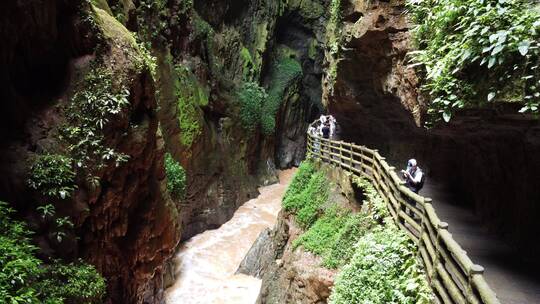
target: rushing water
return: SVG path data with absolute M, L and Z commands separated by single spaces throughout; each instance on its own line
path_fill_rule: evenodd
M 251 304 L 255 302 L 261 286 L 261 280 L 253 277 L 235 273 L 242 260 L 258 236 L 265 228 L 274 226 L 279 211 L 281 207 L 281 199 L 293 174 L 293 169 L 280 172 L 280 183 L 260 188 L 260 196 L 247 202 L 236 211 L 232 219 L 217 229 L 204 232 L 192 238 L 182 245 L 175 258 L 177 280 L 174 285 L 166 290 L 166 304 L 218 304 L 230 303 L 238 304 L 247 303 Z

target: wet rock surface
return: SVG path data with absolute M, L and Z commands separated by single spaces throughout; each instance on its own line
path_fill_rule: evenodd
M 260 265 L 254 264 L 246 265 L 250 273 L 263 273 L 263 282 L 257 303 L 326 303 L 331 291 L 336 271 L 323 268 L 320 264 L 322 259 L 300 248 L 293 250 L 292 242 L 303 232 L 296 225 L 292 216 L 283 211 L 279 214 L 277 226 L 270 233 L 272 243 L 262 256 Z M 261 269 L 257 268 L 262 265 Z

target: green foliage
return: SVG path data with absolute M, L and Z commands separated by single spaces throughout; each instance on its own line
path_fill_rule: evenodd
M 142 42 L 138 42 L 137 45 L 138 54 L 140 58 L 136 58 L 135 63 L 136 68 L 138 72 L 148 69 L 154 80 L 156 79 L 157 67 L 157 58 L 151 54 L 150 50 L 150 46 Z
M 178 0 L 174 1 L 160 0 L 140 0 L 136 14 L 140 27 L 138 32 L 144 41 L 151 42 L 155 45 L 164 46 L 170 43 L 171 30 L 176 28 L 182 24 L 188 17 L 193 7 L 193 0 Z
M 332 90 L 334 84 L 337 76 L 337 71 L 338 67 L 339 57 L 341 42 L 343 38 L 341 31 L 342 22 L 341 7 L 342 7 L 341 0 L 331 0 L 329 9 L 330 15 L 329 20 L 327 23 L 326 28 L 327 44 L 329 48 L 328 64 L 327 73 L 326 77 L 329 84 L 329 88 Z
M 363 179 L 355 179 L 355 181 L 364 192 L 366 196 L 364 203 L 364 208 L 361 212 L 353 213 L 345 209 L 334 206 L 322 211 L 322 214 L 310 228 L 293 243 L 294 247 L 302 246 L 306 250 L 323 257 L 323 266 L 331 268 L 337 268 L 347 264 L 352 257 L 355 251 L 355 245 L 363 235 L 379 223 L 383 223 L 381 219 L 389 215 L 382 199 L 370 183 Z M 314 169 L 312 165 L 301 171 L 300 169 L 290 185 L 296 187 L 303 185 L 302 192 L 309 183 L 310 176 L 307 173 L 311 172 L 313 176 Z
M 435 121 L 442 119 L 449 121 L 456 109 L 480 106 L 496 101 L 518 102 L 523 105 L 521 112 L 539 113 L 540 95 L 540 13 L 530 7 L 528 0 L 409 0 L 409 7 L 413 21 L 418 23 L 413 34 L 420 50 L 412 53 L 415 60 L 425 68 L 426 77 L 423 89 L 428 92 L 432 100 L 429 111 Z
M 361 177 L 353 176 L 352 180 L 363 192 L 366 198 L 364 202 L 365 206 L 370 210 L 367 211 L 374 220 L 382 223 L 384 219 L 390 216 L 390 213 L 383 199 L 379 194 L 372 184 L 366 179 Z
M 105 293 L 106 287 L 105 280 L 99 274 L 94 267 L 79 261 L 77 263 L 63 264 L 56 260 L 53 264 L 47 266 L 47 269 L 42 278 L 36 285 L 42 294 L 47 294 L 48 298 L 45 303 L 71 303 L 76 304 L 80 303 L 95 304 L 102 303 L 102 299 Z
M 39 303 L 37 291 L 31 285 L 40 274 L 40 262 L 34 255 L 37 249 L 30 243 L 29 234 L 26 226 L 21 222 L 14 221 L 9 217 L 13 211 L 7 208 L 7 204 L 0 202 L 0 298 L 5 300 L 8 303 Z
M 129 156 L 107 146 L 104 136 L 104 129 L 112 120 L 123 112 L 129 104 L 129 90 L 122 85 L 114 83 L 112 72 L 105 68 L 94 66 L 81 83 L 81 89 L 75 93 L 65 110 L 66 118 L 66 124 L 60 131 L 61 138 L 68 142 L 68 152 L 78 168 L 89 170 L 89 178 L 92 178 L 91 172 L 99 170 L 112 163 L 118 166 L 128 160 Z
M 167 178 L 167 187 L 168 191 L 173 198 L 178 199 L 183 199 L 185 195 L 186 187 L 186 173 L 183 167 L 172 157 L 170 153 L 165 153 L 165 170 Z
M 432 295 L 416 258 L 416 247 L 408 238 L 403 231 L 399 230 L 395 225 L 388 225 L 383 227 L 378 227 L 361 238 L 356 246 L 356 251 L 350 263 L 343 268 L 342 272 L 338 274 L 329 303 L 334 304 L 363 303 L 371 303 L 375 304 L 394 303 L 412 304 L 431 303 Z
M 245 82 L 240 89 L 238 94 L 238 98 L 240 102 L 241 106 L 240 113 L 240 119 L 244 128 L 249 131 L 253 131 L 259 126 L 261 117 L 261 113 L 263 104 L 267 97 L 266 91 L 255 82 Z
M 406 234 L 397 228 L 390 219 L 388 211 L 384 202 L 372 185 L 365 179 L 357 178 L 353 180 L 364 193 L 366 198 L 361 211 L 356 213 L 334 205 L 325 209 L 323 205 L 328 199 L 327 189 L 328 183 L 321 172 L 317 172 L 310 161 L 301 164 L 286 193 L 283 202 L 284 209 L 296 213 L 296 219 L 307 231 L 293 242 L 293 249 L 301 246 L 306 250 L 322 257 L 324 266 L 331 268 L 343 267 L 338 276 L 330 300 L 334 304 L 357 303 L 430 303 L 432 295 L 416 257 L 417 255 L 414 243 L 410 241 Z M 308 215 L 304 218 L 300 215 L 305 209 Z
M 256 73 L 255 68 L 255 64 L 252 57 L 250 52 L 246 47 L 242 47 L 241 51 L 240 52 L 240 57 L 242 61 L 243 71 L 243 80 L 245 81 L 249 81 L 255 77 Z
M 323 215 L 319 218 L 316 221 L 306 232 L 293 242 L 293 249 L 301 245 L 308 251 L 318 255 L 322 255 L 329 251 L 332 246 L 337 240 L 339 232 L 345 225 L 349 216 L 348 212 L 334 205 L 325 211 Z
M 63 155 L 53 154 L 44 154 L 36 157 L 30 169 L 30 176 L 28 180 L 28 185 L 33 189 L 37 190 L 44 195 L 56 198 L 60 198 L 64 199 L 70 196 L 77 187 L 75 183 L 75 173 L 73 170 L 72 159 Z
M 305 189 L 309 182 L 312 176 L 316 171 L 314 164 L 308 160 L 304 160 L 300 165 L 285 193 L 283 199 L 283 207 L 287 210 L 291 210 L 293 196 L 300 193 Z
M 287 89 L 302 75 L 302 68 L 300 64 L 296 59 L 288 57 L 281 57 L 273 67 L 271 73 L 271 80 L 268 87 L 268 97 L 263 107 L 261 119 L 261 126 L 264 134 L 269 135 L 274 133 L 276 124 L 275 119 Z
M 180 65 L 176 65 L 175 70 L 176 76 L 178 80 L 175 85 L 175 92 L 178 99 L 178 117 L 181 134 L 181 144 L 187 147 L 191 146 L 202 132 L 202 115 L 200 106 L 206 106 L 208 103 L 208 93 L 207 91 L 188 68 Z
M 285 210 L 294 212 L 296 215 L 296 221 L 304 228 L 309 228 L 315 221 L 322 210 L 321 209 L 323 205 L 328 199 L 328 181 L 323 172 L 315 172 L 310 178 L 307 184 L 303 187 L 298 187 L 296 191 L 289 191 L 283 201 L 283 206 Z
M 355 252 L 355 246 L 356 244 L 362 236 L 375 226 L 376 223 L 370 215 L 363 213 L 357 213 L 353 214 L 349 214 L 344 220 L 344 224 L 340 226 L 335 235 L 334 240 L 326 249 L 323 255 L 323 266 L 330 268 L 337 268 L 342 266 L 348 264 Z
M 7 207 L 6 203 L 0 202 L 0 298 L 7 303 L 15 303 L 38 304 L 42 303 L 51 304 L 74 303 L 95 304 L 100 303 L 105 293 L 105 281 L 97 272 L 94 267 L 80 262 L 76 264 L 63 264 L 58 261 L 50 265 L 45 264 L 35 256 L 37 248 L 31 244 L 29 229 L 23 222 L 16 221 L 11 218 L 13 211 Z

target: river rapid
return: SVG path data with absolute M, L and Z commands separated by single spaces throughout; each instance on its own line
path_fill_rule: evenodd
M 261 280 L 254 277 L 235 273 L 239 265 L 260 233 L 266 228 L 274 226 L 281 207 L 281 199 L 294 173 L 294 169 L 279 172 L 280 183 L 259 188 L 260 194 L 257 198 L 247 201 L 236 211 L 232 219 L 217 229 L 204 232 L 194 237 L 182 244 L 174 259 L 176 278 L 175 284 L 165 291 L 166 304 L 244 304 L 253 304 L 257 299 L 261 285 Z

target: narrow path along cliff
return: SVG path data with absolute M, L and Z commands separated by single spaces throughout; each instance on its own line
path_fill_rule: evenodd
M 185 303 L 233 303 L 237 304 L 246 303 L 254 303 L 258 295 L 262 280 L 252 277 L 235 273 L 242 260 L 260 233 L 266 228 L 271 228 L 275 224 L 277 216 L 281 208 L 281 199 L 296 169 L 290 169 L 280 172 L 279 183 L 259 188 L 260 194 L 257 198 L 248 201 L 237 210 L 232 219 L 215 230 L 209 230 L 194 237 L 182 245 L 174 260 L 176 267 L 175 271 L 177 280 L 173 286 L 166 290 L 166 303 L 170 304 Z
M 534 269 L 530 267 L 528 262 L 520 259 L 520 252 L 503 241 L 495 235 L 487 231 L 478 217 L 471 210 L 453 203 L 458 201 L 459 197 L 452 196 L 450 190 L 445 188 L 436 182 L 428 181 L 422 191 L 422 195 L 432 198 L 437 212 L 442 220 L 449 223 L 449 230 L 457 241 L 464 249 L 472 260 L 485 268 L 485 276 L 488 283 L 495 291 L 501 302 L 507 304 L 540 303 L 540 281 Z

